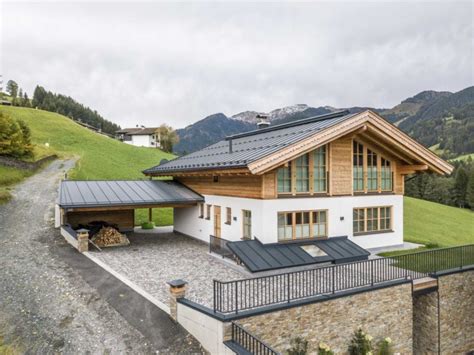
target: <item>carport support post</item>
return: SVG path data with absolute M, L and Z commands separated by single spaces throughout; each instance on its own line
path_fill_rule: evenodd
M 149 208 L 149 217 L 148 215 L 149 222 L 152 222 L 153 221 L 152 216 L 152 208 Z
M 88 251 L 89 235 L 89 230 L 83 228 L 76 231 L 77 239 L 78 243 L 77 248 L 80 253 Z
M 186 293 L 186 286 L 187 282 L 183 280 L 179 279 L 177 280 L 169 281 L 168 284 L 170 287 L 170 315 L 173 319 L 173 320 L 177 321 L 177 299 L 182 298 L 184 298 Z

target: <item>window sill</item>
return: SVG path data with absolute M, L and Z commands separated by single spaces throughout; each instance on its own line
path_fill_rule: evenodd
M 201 216 L 198 216 L 198 218 L 203 219 L 205 217 Z
M 210 217 L 207 217 L 204 219 L 209 220 L 210 220 Z
M 364 232 L 354 233 L 353 236 L 355 237 L 368 235 L 379 234 L 392 233 L 395 231 L 393 230 L 382 230 L 380 231 L 376 231 Z
M 280 193 L 276 196 L 279 198 L 302 198 L 321 197 L 329 197 L 330 195 L 326 192 L 319 192 L 317 193 L 312 193 L 314 194 L 306 193 L 297 193 L 294 195 L 290 193 Z
M 375 191 L 370 191 L 366 192 L 353 192 L 354 196 L 372 195 L 393 195 L 396 194 L 392 191 L 383 191 L 379 192 Z
M 224 224 L 228 225 L 232 225 L 231 224 L 230 222 L 224 222 Z
M 278 243 L 287 244 L 291 243 L 310 242 L 321 240 L 326 240 L 329 238 L 326 236 L 322 237 L 312 237 L 306 238 L 292 239 L 282 240 L 278 240 Z

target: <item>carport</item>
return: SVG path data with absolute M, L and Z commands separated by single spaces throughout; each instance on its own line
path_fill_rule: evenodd
M 81 181 L 65 180 L 60 183 L 58 202 L 56 206 L 55 221 L 56 227 L 61 227 L 64 236 L 63 228 L 72 238 L 77 240 L 76 229 L 81 225 L 86 225 L 94 221 L 104 221 L 118 226 L 119 230 L 123 232 L 132 231 L 134 227 L 135 208 L 148 208 L 151 217 L 152 208 L 161 208 L 165 207 L 182 208 L 194 206 L 198 203 L 203 202 L 205 198 L 181 184 L 174 181 L 153 180 L 119 181 Z

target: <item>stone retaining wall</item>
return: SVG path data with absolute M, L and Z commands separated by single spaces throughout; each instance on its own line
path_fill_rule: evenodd
M 463 272 L 439 277 L 440 314 L 441 334 L 441 354 L 456 354 L 467 353 L 474 350 L 474 270 Z
M 13 158 L 4 156 L 0 156 L 0 165 L 26 170 L 35 170 L 39 168 L 43 163 L 51 161 L 56 159 L 59 157 L 56 155 L 50 155 L 34 162 L 29 162 L 23 161 Z
M 393 341 L 393 349 L 395 353 L 412 354 L 413 317 L 411 284 L 403 284 L 356 294 L 298 307 L 289 308 L 243 319 L 237 321 L 244 329 L 268 344 L 281 353 L 285 353 L 290 347 L 290 341 L 296 337 L 302 337 L 309 342 L 309 353 L 314 353 L 319 343 L 323 342 L 329 345 L 336 354 L 346 353 L 351 338 L 355 330 L 359 327 L 373 337 L 373 343 L 375 344 L 385 337 L 390 337 Z

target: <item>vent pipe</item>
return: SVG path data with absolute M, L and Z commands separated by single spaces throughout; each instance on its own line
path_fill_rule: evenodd
M 267 128 L 270 124 L 270 123 L 268 120 L 268 116 L 266 115 L 261 114 L 257 114 L 256 118 L 260 120 L 257 123 L 258 130 L 259 129 Z
M 232 139 L 229 139 L 229 153 L 230 153 L 234 152 L 232 150 Z

